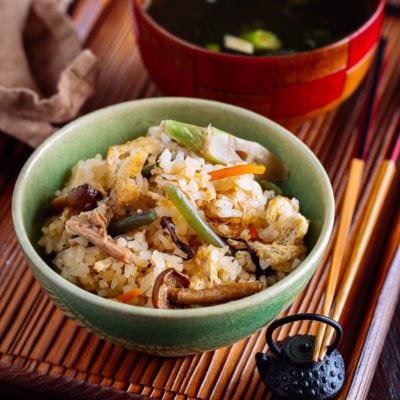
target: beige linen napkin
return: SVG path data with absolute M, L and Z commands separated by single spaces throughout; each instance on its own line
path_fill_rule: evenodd
M 70 20 L 63 12 L 60 3 L 56 0 L 0 0 L 0 130 L 12 135 L 34 147 L 40 143 L 57 128 L 53 124 L 64 123 L 76 116 L 85 100 L 93 93 L 98 71 L 97 59 L 90 50 L 82 50 Z

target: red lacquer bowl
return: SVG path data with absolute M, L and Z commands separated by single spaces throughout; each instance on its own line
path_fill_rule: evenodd
M 196 97 L 218 100 L 248 108 L 275 120 L 285 122 L 308 119 L 327 111 L 338 105 L 354 92 L 364 77 L 372 61 L 379 37 L 383 19 L 385 0 L 376 0 L 376 9 L 370 18 L 358 29 L 347 37 L 328 46 L 310 51 L 282 56 L 243 56 L 212 52 L 178 38 L 166 30 L 153 20 L 141 5 L 142 0 L 131 0 L 133 5 L 134 30 L 138 41 L 142 58 L 150 76 L 163 91 L 170 95 Z

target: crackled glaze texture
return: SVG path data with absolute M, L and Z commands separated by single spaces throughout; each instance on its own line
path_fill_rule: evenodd
M 292 302 L 306 284 L 317 267 L 329 240 L 334 216 L 334 201 L 329 180 L 324 170 L 314 155 L 300 140 L 280 126 L 263 117 L 240 108 L 210 101 L 181 98 L 160 98 L 128 102 L 103 109 L 83 117 L 66 126 L 40 146 L 32 155 L 21 172 L 15 189 L 13 201 L 13 219 L 18 238 L 32 271 L 47 293 L 66 314 L 98 335 L 116 343 L 148 353 L 163 355 L 182 355 L 210 350 L 232 343 L 251 334 L 265 325 Z M 167 117 L 200 125 L 212 124 L 236 135 L 256 141 L 268 147 L 288 164 L 291 176 L 283 186 L 284 192 L 299 199 L 302 211 L 310 220 L 312 226 L 306 240 L 310 251 L 305 261 L 290 275 L 270 288 L 244 299 L 222 305 L 190 310 L 160 310 L 131 306 L 104 299 L 83 290 L 62 278 L 44 261 L 36 244 L 49 201 L 68 176 L 70 169 L 78 160 L 91 157 L 98 153 L 104 154 L 108 146 L 126 141 L 145 133 L 149 126 L 158 124 Z

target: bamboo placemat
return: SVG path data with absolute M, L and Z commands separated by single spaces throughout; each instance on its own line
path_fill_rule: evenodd
M 36 282 L 24 260 L 13 231 L 10 208 L 12 191 L 18 171 L 31 152 L 28 148 L 3 134 L 0 138 L 0 297 L 0 381 L 76 398 L 119 399 L 128 398 L 183 399 L 266 399 L 270 397 L 256 370 L 254 356 L 257 351 L 266 351 L 265 329 L 233 345 L 211 352 L 180 358 L 165 358 L 145 355 L 119 347 L 96 337 L 64 316 L 47 297 Z M 393 311 L 400 285 L 394 259 L 399 240 L 399 230 L 393 220 L 398 202 L 397 191 L 399 180 L 397 176 L 374 236 L 374 240 L 357 279 L 342 322 L 345 330 L 345 338 L 341 347 L 348 367 L 348 376 L 342 398 L 361 400 L 365 398 Z M 104 9 L 99 10 L 92 31 L 85 33 L 87 44 L 99 57 L 102 66 L 98 90 L 86 107 L 84 112 L 129 99 L 162 95 L 148 77 L 143 67 L 132 32 L 129 6 L 126 0 L 116 0 L 105 3 Z M 339 212 L 356 134 L 357 116 L 365 98 L 365 84 L 353 97 L 338 109 L 314 120 L 291 128 L 294 133 L 313 149 L 327 170 L 332 182 Z M 393 140 L 390 129 L 400 112 L 400 21 L 394 17 L 386 17 L 383 33 L 388 39 L 389 58 L 381 87 L 381 99 L 371 151 L 366 165 L 361 199 L 356 212 L 353 234 L 361 216 L 371 189 L 371 183 L 380 161 L 384 159 Z M 331 256 L 330 250 L 308 286 L 285 313 L 314 312 L 320 310 L 323 289 Z M 94 1 L 80 0 L 72 11 L 77 24 L 84 24 Z M 278 335 L 294 334 L 299 330 L 305 334 L 312 326 L 305 322 L 284 328 Z M 376 315 L 386 310 L 380 319 Z

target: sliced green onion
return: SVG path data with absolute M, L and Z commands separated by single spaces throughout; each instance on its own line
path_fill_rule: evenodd
M 221 48 L 220 50 L 220 45 L 217 43 L 207 43 L 205 46 L 208 50 L 216 52 L 220 52 Z
M 193 228 L 205 243 L 213 245 L 220 248 L 226 246 L 225 242 L 214 232 L 200 216 L 197 211 L 179 188 L 175 185 L 170 183 L 165 183 L 164 188 L 168 197 L 179 211 L 182 215 L 191 228 Z
M 248 54 L 250 55 L 254 53 L 254 46 L 250 41 L 242 39 L 242 38 L 231 35 L 224 35 L 224 46 L 228 49 L 236 51 L 241 53 Z
M 309 29 L 305 31 L 304 36 L 304 40 L 307 46 L 312 49 L 319 47 L 321 47 L 333 41 L 333 36 L 331 31 L 322 29 Z
M 253 45 L 256 50 L 276 50 L 281 48 L 282 44 L 278 37 L 272 32 L 266 30 L 258 29 L 258 30 L 247 32 L 241 34 L 241 38 L 247 41 Z
M 157 213 L 153 210 L 148 210 L 128 216 L 119 220 L 113 221 L 110 224 L 108 228 L 108 233 L 112 236 L 116 236 L 124 233 L 136 228 L 147 225 L 151 223 L 157 219 Z

